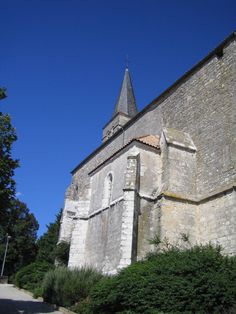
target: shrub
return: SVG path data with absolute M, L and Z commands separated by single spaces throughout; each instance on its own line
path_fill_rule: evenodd
M 34 291 L 38 297 L 39 293 L 42 282 L 45 275 L 53 266 L 45 262 L 34 262 L 20 269 L 16 274 L 14 280 L 14 282 L 19 288 L 23 288 L 30 291 L 34 293 Z
M 205 246 L 198 246 L 182 251 L 176 248 L 172 248 L 168 251 L 150 255 L 147 260 L 135 263 L 123 270 L 117 275 L 111 278 L 105 278 L 99 282 L 91 292 L 90 297 L 91 307 L 94 313 L 117 313 L 121 312 L 125 313 L 158 313 L 162 312 L 167 313 L 227 313 L 236 303 L 236 259 L 231 257 L 222 256 L 219 249 L 209 245 Z
M 42 297 L 42 286 L 41 285 L 37 287 L 33 290 L 33 297 L 35 298 Z
M 91 289 L 102 277 L 100 273 L 94 269 L 88 268 L 75 269 L 71 270 L 64 267 L 59 267 L 53 270 L 52 270 L 47 273 L 43 282 L 43 297 L 46 302 L 48 302 L 67 307 L 79 302 L 87 298 Z
M 90 307 L 90 302 L 89 298 L 85 298 L 87 299 L 84 299 L 78 303 L 77 303 L 70 308 L 72 311 L 78 314 L 93 314 L 93 313 Z

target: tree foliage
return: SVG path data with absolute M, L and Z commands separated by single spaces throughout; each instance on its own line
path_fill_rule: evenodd
M 13 178 L 14 171 L 18 166 L 18 161 L 12 158 L 11 152 L 12 144 L 17 140 L 15 129 L 11 125 L 11 123 L 9 115 L 0 112 L 0 221 L 3 222 L 5 213 L 9 209 L 11 202 L 15 195 L 15 182 Z
M 68 254 L 68 243 L 62 242 L 60 246 L 57 246 L 59 232 L 61 212 L 56 216 L 56 219 L 54 223 L 50 223 L 47 227 L 47 231 L 40 237 L 36 244 L 37 246 L 37 254 L 34 258 L 32 263 L 20 269 L 16 274 L 14 282 L 17 286 L 22 287 L 29 290 L 33 292 L 35 296 L 42 296 L 42 282 L 44 277 L 48 270 L 54 269 L 55 260 L 56 256 L 62 265 L 67 258 Z
M 38 229 L 38 223 L 33 214 L 29 212 L 29 210 L 26 205 L 18 200 L 11 200 L 10 210 L 6 214 L 4 228 L 2 228 L 2 232 L 0 235 L 3 241 L 1 241 L 0 250 L 1 257 L 3 256 L 5 248 L 5 242 L 6 234 L 9 234 L 11 237 L 9 244 L 6 261 L 4 273 L 10 275 L 14 273 L 24 266 L 32 262 L 35 258 L 37 250 L 36 247 L 36 241 L 37 235 L 36 233 Z
M 32 292 L 34 292 L 41 286 L 46 272 L 53 268 L 53 266 L 52 265 L 45 262 L 34 262 L 20 269 L 16 274 L 14 283 L 20 288 L 23 288 Z
M 61 214 L 61 210 L 56 217 L 56 218 L 55 222 L 48 225 L 47 226 L 47 231 L 41 236 L 37 242 L 38 248 L 37 260 L 40 261 L 45 261 L 49 263 L 54 264 L 56 255 L 56 248 L 58 240 L 59 234 L 60 224 Z
M 12 157 L 12 146 L 17 138 L 15 130 L 11 124 L 10 115 L 0 112 L 0 263 L 2 264 L 6 243 L 7 234 L 11 235 L 4 272 L 5 275 L 11 275 L 21 267 L 29 263 L 34 259 L 36 252 L 36 248 L 35 244 L 36 238 L 36 232 L 38 228 L 38 224 L 33 214 L 30 213 L 29 210 L 25 204 L 16 199 L 15 194 L 15 182 L 13 177 L 15 169 L 19 166 L 18 161 Z M 6 97 L 4 89 L 0 88 L 0 100 Z

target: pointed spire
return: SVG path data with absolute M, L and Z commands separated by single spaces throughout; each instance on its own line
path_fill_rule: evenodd
M 107 140 L 114 134 L 118 131 L 131 119 L 137 114 L 137 110 L 136 105 L 134 94 L 127 64 L 126 63 L 126 67 L 124 76 L 119 95 L 116 104 L 115 109 L 113 113 L 112 118 L 103 128 L 103 143 Z
M 132 117 L 136 115 L 137 113 L 135 98 L 130 77 L 128 67 L 126 66 L 125 72 L 122 84 L 118 98 L 113 114 L 113 118 L 116 114 L 121 113 L 128 115 L 126 116 Z

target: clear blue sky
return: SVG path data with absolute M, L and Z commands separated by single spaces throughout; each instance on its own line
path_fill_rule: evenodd
M 20 168 L 16 171 L 17 193 L 35 215 L 40 224 L 39 236 L 46 230 L 46 224 L 53 221 L 56 214 L 63 205 L 64 193 L 70 181 L 70 171 L 101 143 L 102 127 L 110 119 L 123 76 L 125 55 L 129 54 L 131 74 L 138 107 L 140 110 L 203 57 L 236 28 L 236 0 L 161 0 L 39 0 L 0 0 L 1 15 L 0 22 L 1 35 L 0 52 L 0 86 L 7 87 L 8 98 L 0 103 L 0 110 L 10 113 L 19 138 L 14 146 L 13 156 L 20 159 Z

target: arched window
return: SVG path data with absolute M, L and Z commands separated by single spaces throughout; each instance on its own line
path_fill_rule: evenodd
M 106 177 L 104 183 L 103 199 L 102 202 L 103 207 L 106 207 L 110 205 L 111 200 L 112 196 L 112 192 L 113 178 L 112 173 L 109 173 Z

